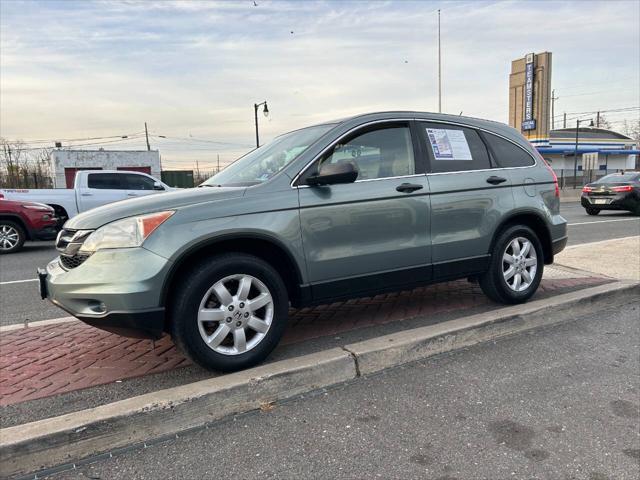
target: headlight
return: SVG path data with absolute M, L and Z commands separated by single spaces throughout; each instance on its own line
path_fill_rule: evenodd
M 87 237 L 80 249 L 81 253 L 92 253 L 101 249 L 140 247 L 146 239 L 152 232 L 173 215 L 174 211 L 164 211 L 145 215 L 130 217 L 110 223 L 101 227 Z

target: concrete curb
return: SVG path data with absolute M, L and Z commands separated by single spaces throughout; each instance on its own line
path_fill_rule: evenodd
M 263 404 L 292 397 L 307 392 L 351 380 L 365 374 L 500 337 L 506 335 L 560 322 L 622 297 L 640 294 L 640 283 L 615 282 L 521 305 L 410 330 L 304 356 L 272 363 L 244 371 L 135 397 L 94 408 L 0 430 L 0 477 L 6 477 L 54 466 L 198 427 L 230 415 L 257 409 Z
M 557 296 L 550 299 L 537 301 L 522 305 L 507 307 L 496 311 L 479 314 L 438 324 L 380 337 L 362 342 L 347 345 L 343 348 L 352 353 L 357 362 L 358 370 L 362 376 L 396 365 L 414 361 L 438 354 L 466 347 L 507 335 L 561 322 L 567 319 L 593 310 L 595 304 L 605 301 L 613 301 L 622 296 L 640 292 L 640 284 L 620 281 Z

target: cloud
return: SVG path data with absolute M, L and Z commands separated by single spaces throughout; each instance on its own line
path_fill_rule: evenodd
M 636 1 L 608 2 L 501 2 L 481 1 L 459 2 L 272 2 L 264 0 L 255 8 L 252 1 L 220 2 L 175 1 L 143 2 L 130 1 L 108 2 L 2 2 L 0 38 L 0 123 L 3 136 L 11 138 L 65 138 L 138 131 L 146 120 L 154 133 L 185 137 L 200 137 L 250 145 L 253 141 L 253 103 L 268 99 L 271 118 L 261 118 L 261 137 L 265 139 L 300 126 L 367 111 L 396 109 L 433 110 L 437 109 L 437 8 L 442 10 L 444 111 L 506 121 L 510 61 L 530 51 L 552 51 L 554 55 L 553 85 L 559 98 L 556 113 L 638 105 L 640 9 Z M 171 143 L 157 139 L 166 162 L 188 166 L 196 159 L 211 163 L 219 152 L 227 163 L 242 150 L 215 149 L 185 141 Z M 605 89 L 605 94 L 588 94 Z

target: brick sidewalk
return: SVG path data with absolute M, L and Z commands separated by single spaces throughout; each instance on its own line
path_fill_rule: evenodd
M 156 342 L 122 337 L 88 326 L 80 322 L 69 322 L 45 326 L 24 328 L 4 333 L 0 339 L 0 405 L 6 405 L 169 370 L 189 365 L 188 361 L 178 352 L 168 335 Z M 365 327 L 458 310 L 491 305 L 478 286 L 462 280 L 401 292 L 292 311 L 283 343 L 294 343 Z M 563 278 L 545 278 L 535 298 L 560 294 L 572 289 L 589 287 L 610 281 L 601 277 Z

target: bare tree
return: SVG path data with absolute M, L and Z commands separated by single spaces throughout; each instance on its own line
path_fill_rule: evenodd
M 605 117 L 601 112 L 598 117 L 598 128 L 607 129 L 611 130 L 610 129 L 612 128 L 611 124 Z
M 51 149 L 47 148 L 30 149 L 25 146 L 24 142 L 20 141 L 9 141 L 0 137 L 0 187 L 17 188 L 46 188 L 51 187 L 52 183 L 49 160 Z

